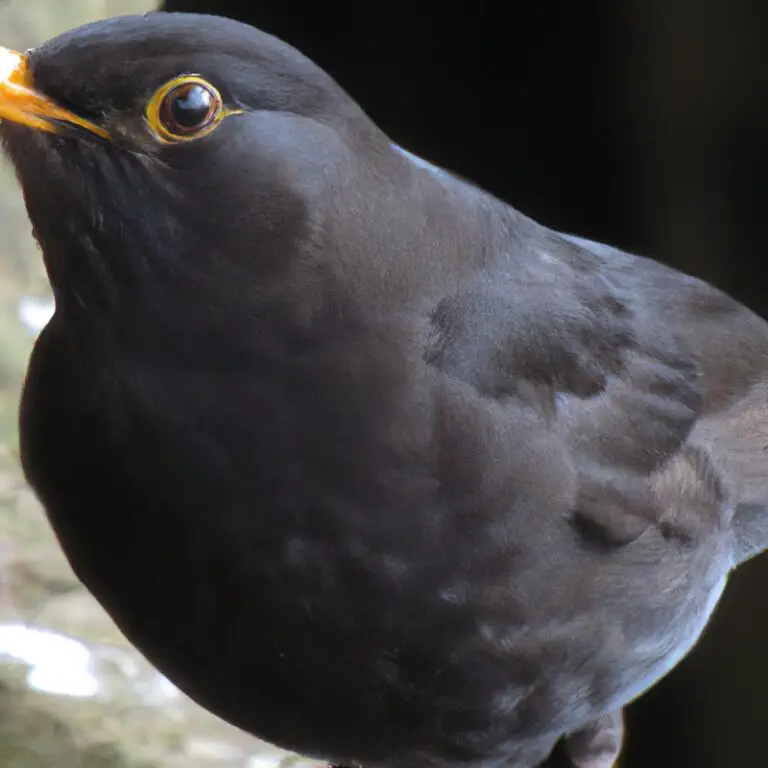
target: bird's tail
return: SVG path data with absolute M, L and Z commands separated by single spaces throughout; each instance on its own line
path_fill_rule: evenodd
M 731 524 L 734 535 L 734 566 L 737 566 L 768 549 L 768 504 L 749 502 L 736 504 Z

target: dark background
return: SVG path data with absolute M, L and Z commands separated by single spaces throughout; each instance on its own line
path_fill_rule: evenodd
M 764 223 L 768 209 L 768 22 L 760 0 L 518 0 L 396 0 L 383 4 L 330 0 L 259 0 L 251 3 L 209 0 L 166 0 L 165 9 L 210 12 L 244 19 L 290 42 L 330 72 L 392 138 L 411 151 L 465 175 L 547 225 L 653 256 L 714 283 L 767 317 Z M 768 765 L 768 662 L 768 556 L 745 566 L 734 578 L 707 633 L 690 657 L 671 675 L 631 708 L 623 768 L 724 768 Z

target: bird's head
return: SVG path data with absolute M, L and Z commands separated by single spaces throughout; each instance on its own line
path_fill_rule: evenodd
M 35 235 L 43 251 L 58 306 L 72 302 L 91 308 L 116 309 L 174 286 L 177 293 L 205 282 L 209 301 L 217 279 L 232 302 L 237 289 L 255 291 L 254 276 L 263 290 L 274 279 L 286 280 L 285 270 L 304 268 L 320 273 L 314 255 L 332 222 L 343 216 L 354 217 L 356 205 L 367 206 L 358 158 L 392 151 L 388 142 L 329 76 L 291 47 L 251 27 L 223 18 L 185 14 L 152 13 L 101 21 L 70 31 L 22 54 L 0 48 L 0 137 L 18 175 Z

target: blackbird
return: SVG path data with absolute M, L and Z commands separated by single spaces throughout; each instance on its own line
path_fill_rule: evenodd
M 732 569 L 768 545 L 768 327 L 758 317 L 712 287 L 644 258 L 549 230 L 473 185 L 395 146 L 326 74 L 289 46 L 248 26 L 213 16 L 156 13 L 101 21 L 69 32 L 23 54 L 3 50 L 0 95 L 3 145 L 17 172 L 55 297 L 56 311 L 34 346 L 20 408 L 22 466 L 77 574 L 145 657 L 202 706 L 263 739 L 332 764 L 370 768 L 536 766 L 560 742 L 576 768 L 607 768 L 618 758 L 622 708 L 670 670 L 700 637 Z

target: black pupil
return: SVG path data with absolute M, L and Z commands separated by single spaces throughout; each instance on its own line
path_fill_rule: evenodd
M 214 98 L 212 93 L 201 85 L 186 85 L 168 95 L 165 111 L 167 127 L 175 131 L 193 131 L 205 126 L 212 115 Z

